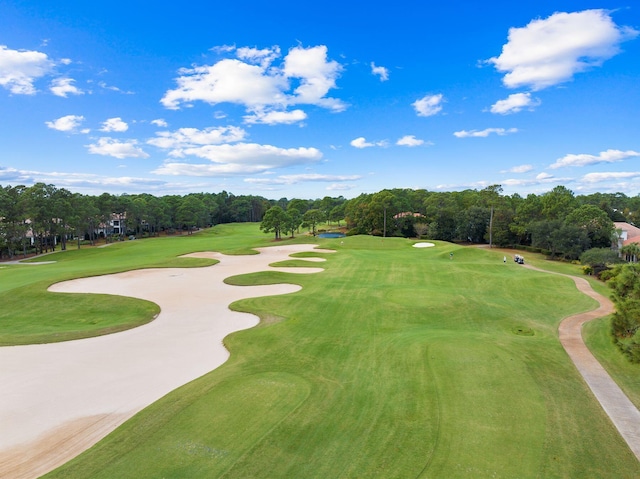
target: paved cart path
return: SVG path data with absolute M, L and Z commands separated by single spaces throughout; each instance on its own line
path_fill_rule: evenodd
M 230 311 L 228 307 L 232 302 L 245 298 L 291 293 L 300 290 L 298 285 L 233 286 L 222 283 L 224 279 L 239 274 L 270 270 L 298 273 L 318 273 L 322 268 L 272 268 L 268 264 L 287 259 L 293 253 L 312 250 L 316 245 L 285 245 L 259 249 L 260 254 L 229 256 L 216 253 L 196 253 L 188 256 L 216 258 L 220 263 L 204 268 L 169 268 L 147 269 L 74 280 L 52 285 L 51 291 L 73 293 L 101 293 L 136 297 L 157 303 L 161 309 L 160 315 L 150 323 L 124 332 L 74 341 L 37 345 L 0 347 L 0 478 L 35 478 L 57 467 L 88 448 L 136 413 L 176 388 L 205 374 L 223 364 L 229 356 L 221 341 L 232 332 L 252 327 L 259 322 L 255 315 Z M 310 261 L 324 261 L 317 257 L 304 259 Z
M 581 332 L 584 323 L 594 319 L 612 314 L 614 310 L 613 304 L 609 299 L 594 291 L 587 280 L 579 277 L 546 271 L 529 265 L 524 265 L 530 269 L 552 274 L 558 274 L 571 278 L 575 283 L 578 290 L 596 300 L 600 306 L 591 311 L 570 316 L 564 319 L 559 326 L 559 340 L 591 390 L 613 423 L 636 457 L 640 460 L 640 412 L 613 380 L 585 345 Z

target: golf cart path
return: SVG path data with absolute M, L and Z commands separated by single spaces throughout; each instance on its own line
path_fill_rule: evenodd
M 194 253 L 186 256 L 213 258 L 221 262 L 209 267 L 144 269 L 67 281 L 51 285 L 50 291 L 62 293 L 96 293 L 129 296 L 152 301 L 160 306 L 161 312 L 155 320 L 142 326 L 114 334 L 72 341 L 35 345 L 0 347 L 0 478 L 36 478 L 66 462 L 90 447 L 139 411 L 173 390 L 217 368 L 227 360 L 229 353 L 221 342 L 230 333 L 255 326 L 260 321 L 255 315 L 231 311 L 228 305 L 240 299 L 291 293 L 301 290 L 299 286 L 291 284 L 252 286 L 234 286 L 223 283 L 224 279 L 236 275 L 262 271 L 278 271 L 296 273 L 317 273 L 323 268 L 273 268 L 270 264 L 290 258 L 290 254 L 304 251 L 333 252 L 329 250 L 314 249 L 316 245 L 284 245 L 258 249 L 259 254 L 230 256 L 211 252 Z M 310 262 L 325 261 L 320 257 L 300 258 Z
M 578 290 L 599 302 L 599 307 L 591 311 L 577 314 L 567 317 L 560 323 L 558 331 L 560 341 L 564 348 L 596 398 L 634 454 L 640 461 L 640 412 L 610 376 L 589 350 L 583 340 L 581 332 L 583 324 L 591 320 L 612 314 L 615 310 L 612 302 L 604 296 L 594 291 L 586 279 L 574 276 L 544 270 L 528 265 L 524 266 L 530 269 L 551 274 L 557 274 L 571 278 L 575 283 Z

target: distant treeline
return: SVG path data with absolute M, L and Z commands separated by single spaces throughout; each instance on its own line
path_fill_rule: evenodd
M 577 259 L 587 248 L 610 247 L 615 237 L 614 221 L 635 224 L 640 218 L 640 196 L 629 197 L 622 193 L 599 193 L 577 196 L 564 186 L 557 186 L 550 191 L 541 195 L 531 194 L 524 197 L 517 194 L 503 195 L 501 185 L 493 185 L 481 190 L 466 190 L 458 192 L 432 192 L 424 190 L 400 189 L 386 190 L 373 194 L 364 194 L 348 201 L 345 206 L 345 216 L 351 234 L 358 233 L 392 236 L 416 236 L 440 240 L 479 243 L 491 243 L 497 246 L 513 246 L 531 249 L 567 259 Z M 420 213 L 421 216 L 402 214 L 407 212 Z
M 42 183 L 31 186 L 0 186 L 0 253 L 11 256 L 32 246 L 39 252 L 58 244 L 65 248 L 68 237 L 92 241 L 97 236 L 154 235 L 164 232 L 186 231 L 222 223 L 241 222 L 261 222 L 269 209 L 276 207 L 302 215 L 311 210 L 319 219 L 337 224 L 344 220 L 349 234 L 368 234 L 384 236 L 422 237 L 448 241 L 463 241 L 532 248 L 567 258 L 577 258 L 581 252 L 590 248 L 610 246 L 614 230 L 613 221 L 624 221 L 634 224 L 640 220 L 640 196 L 629 197 L 622 193 L 598 193 L 577 196 L 563 185 L 541 195 L 503 195 L 501 185 L 494 185 L 481 190 L 466 190 L 458 192 L 435 192 L 419 189 L 390 189 L 371 194 L 363 194 L 353 199 L 325 197 L 321 199 L 287 199 L 271 200 L 260 196 L 244 195 L 236 196 L 229 192 L 157 196 L 148 194 L 120 195 L 102 194 L 98 196 L 84 195 Z M 113 227 L 114 217 L 118 222 L 118 228 Z
M 100 236 L 108 241 L 133 235 L 137 237 L 187 231 L 222 223 L 261 221 L 266 211 L 273 206 L 279 205 L 285 208 L 292 202 L 304 211 L 314 208 L 326 207 L 327 200 L 270 200 L 260 196 L 246 195 L 236 196 L 227 192 L 156 196 L 150 194 L 122 195 L 103 194 L 96 196 L 73 193 L 64 188 L 58 188 L 50 184 L 38 183 L 31 186 L 0 186 L 0 256 L 12 256 L 34 250 L 39 253 L 59 247 L 66 249 L 68 238 L 93 242 Z M 329 199 L 330 204 L 344 203 L 345 199 L 341 197 L 337 199 Z

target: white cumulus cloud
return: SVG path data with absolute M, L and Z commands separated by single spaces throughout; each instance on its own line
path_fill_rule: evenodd
M 155 119 L 150 122 L 150 123 L 159 127 L 164 128 L 168 127 L 168 123 L 163 119 Z
M 77 129 L 85 119 L 84 116 L 74 115 L 67 115 L 52 121 L 46 121 L 45 123 L 47 127 L 58 131 L 67 132 L 76 132 Z
M 87 146 L 89 153 L 93 154 L 97 154 L 105 156 L 111 156 L 119 159 L 130 158 L 147 158 L 150 156 L 140 148 L 136 140 L 126 140 L 122 141 L 107 137 L 100 137 L 96 143 L 88 145 Z
M 378 146 L 379 147 L 384 147 L 388 146 L 387 140 L 383 140 L 376 142 L 369 142 L 363 137 L 358 137 L 350 142 L 350 145 L 356 148 L 360 149 Z
M 532 99 L 530 93 L 517 93 L 509 95 L 506 99 L 497 101 L 490 109 L 491 113 L 500 114 L 509 114 L 518 112 L 525 108 L 532 110 L 541 104 L 540 100 L 536 99 Z
M 346 105 L 341 100 L 327 96 L 330 90 L 336 88 L 336 81 L 343 67 L 338 63 L 327 58 L 327 47 L 323 45 L 308 48 L 297 47 L 291 48 L 279 66 L 273 62 L 281 55 L 278 47 L 261 50 L 250 48 L 240 48 L 235 50 L 237 58 L 229 58 L 223 59 L 214 64 L 181 69 L 176 80 L 177 88 L 167 91 L 161 101 L 166 108 L 174 109 L 200 101 L 214 105 L 225 102 L 243 105 L 250 114 L 249 121 L 258 122 L 261 117 L 257 112 L 264 111 L 285 112 L 288 107 L 295 105 L 315 105 L 337 112 L 345 109 Z M 267 117 L 271 122 L 281 118 L 286 124 L 301 116 L 298 111 L 292 114 L 274 114 Z
M 572 79 L 575 74 L 600 65 L 606 60 L 619 53 L 621 43 L 637 36 L 639 32 L 629 27 L 620 27 L 615 24 L 607 11 L 600 9 L 569 13 L 562 12 L 556 13 L 545 19 L 535 19 L 523 28 L 509 28 L 508 41 L 503 47 L 501 54 L 488 60 L 498 71 L 506 73 L 503 79 L 504 85 L 510 88 L 529 87 L 535 90 L 540 90 Z
M 165 131 L 156 133 L 156 137 L 147 141 L 148 144 L 164 149 L 171 149 L 171 156 L 184 156 L 183 149 L 190 148 L 206 145 L 214 145 L 226 143 L 232 143 L 242 141 L 246 136 L 246 131 L 241 128 L 231 126 L 229 127 L 212 127 L 203 129 L 189 128 L 181 128 L 173 132 Z
M 100 131 L 107 132 L 123 132 L 128 130 L 128 124 L 118 117 L 108 119 L 102 123 L 102 128 L 100 128 Z
M 244 116 L 244 122 L 248 124 L 265 124 L 269 125 L 282 124 L 291 124 L 303 121 L 307 118 L 307 114 L 302 110 L 296 109 L 289 111 L 276 111 L 254 110 L 251 114 Z
M 46 54 L 38 51 L 22 50 L 13 50 L 4 45 L 0 45 L 0 85 L 14 94 L 23 94 L 32 95 L 36 93 L 34 82 L 38 79 L 50 73 L 54 67 L 54 62 L 50 60 Z
M 565 167 L 580 167 L 603 163 L 612 163 L 622 161 L 626 159 L 640 156 L 640 153 L 632 150 L 625 151 L 610 149 L 600 153 L 599 155 L 581 154 L 569 154 L 557 160 L 548 168 L 555 169 Z
M 406 135 L 396 141 L 396 145 L 403 146 L 413 147 L 422 145 L 425 143 L 423 139 L 418 139 L 413 135 Z
M 458 138 L 481 137 L 487 137 L 491 134 L 495 134 L 499 136 L 503 136 L 509 134 L 515 133 L 519 130 L 516 128 L 505 129 L 503 128 L 489 128 L 482 130 L 469 130 L 471 131 L 463 130 L 452 133 Z
M 433 95 L 427 95 L 422 98 L 417 100 L 412 104 L 418 116 L 424 116 L 426 117 L 435 115 L 442 110 L 442 103 L 444 102 L 444 98 L 442 94 L 437 94 Z
M 374 62 L 371 62 L 371 71 L 373 75 L 377 75 L 379 77 L 380 81 L 387 81 L 389 77 L 389 71 L 387 68 L 380 66 L 376 66 Z
M 71 78 L 60 78 L 56 79 L 51 82 L 50 90 L 54 95 L 66 98 L 68 94 L 79 95 L 85 94 L 85 93 L 74 85 L 75 80 Z

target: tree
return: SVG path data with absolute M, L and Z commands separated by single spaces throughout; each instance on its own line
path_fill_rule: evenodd
M 614 340 L 623 353 L 633 362 L 640 362 L 640 339 L 639 335 L 640 327 L 640 264 L 627 264 L 616 267 L 614 275 L 608 282 L 613 291 L 612 299 L 616 307 L 612 320 L 612 332 Z
M 489 225 L 490 215 L 490 211 L 486 207 L 472 206 L 458 216 L 458 237 L 469 241 L 473 243 L 479 243 L 483 242 Z
M 9 186 L 0 189 L 0 234 L 2 237 L 0 240 L 0 256 L 3 249 L 6 250 L 8 256 L 12 258 L 20 248 L 26 257 L 27 237 L 27 233 L 29 226 L 27 223 L 29 215 L 27 209 L 26 187 L 22 185 L 13 187 Z
M 572 210 L 578 206 L 577 201 L 572 191 L 561 185 L 553 188 L 550 192 L 546 193 L 541 196 L 542 208 L 542 214 L 546 219 L 551 220 L 559 219 L 563 220 Z
M 320 202 L 318 209 L 322 212 L 323 216 L 322 221 L 330 221 L 330 213 L 333 208 L 335 203 L 334 199 L 326 195 Z
M 345 218 L 345 202 L 343 202 L 338 205 L 332 208 L 329 214 L 329 220 L 331 221 L 335 221 L 339 227 L 340 225 L 340 221 Z
M 317 209 L 311 209 L 304 213 L 302 220 L 302 227 L 308 227 L 311 231 L 313 236 L 317 235 L 316 234 L 316 225 L 324 220 L 324 214 L 321 210 Z
M 286 223 L 284 229 L 290 232 L 292 239 L 296 230 L 300 227 L 303 222 L 303 215 L 295 208 L 288 208 L 286 214 Z
M 54 196 L 57 190 L 54 185 L 41 183 L 37 183 L 25 190 L 25 194 L 27 199 L 27 207 L 33 233 L 36 240 L 36 253 L 41 253 L 46 252 L 50 248 L 55 252 L 55 238 L 57 227 L 57 220 L 54 209 Z
M 66 250 L 67 237 L 73 229 L 70 223 L 73 215 L 72 201 L 72 193 L 63 188 L 54 191 L 52 198 L 53 200 L 53 216 L 57 225 L 61 243 L 61 249 Z
M 77 248 L 80 249 L 82 239 L 87 235 L 91 243 L 94 244 L 96 226 L 98 225 L 102 218 L 99 210 L 96 204 L 100 198 L 74 193 L 71 199 L 72 214 L 69 223 L 77 238 Z
M 626 260 L 630 262 L 637 263 L 640 256 L 640 244 L 635 242 L 624 246 L 620 249 L 620 253 L 624 256 Z
M 620 262 L 620 259 L 615 251 L 610 248 L 592 248 L 587 250 L 580 255 L 580 262 L 584 265 L 588 265 L 595 276 L 599 276 L 601 272 L 613 265 Z
M 565 219 L 566 224 L 574 225 L 586 231 L 592 247 L 610 247 L 612 236 L 614 232 L 614 224 L 605 211 L 595 206 L 588 204 L 584 204 L 574 210 L 567 215 Z
M 273 206 L 267 210 L 260 225 L 260 229 L 266 233 L 274 232 L 276 240 L 281 238 L 281 232 L 286 228 L 287 222 L 287 215 L 281 206 Z
M 529 194 L 526 198 L 520 201 L 515 210 L 515 215 L 510 227 L 511 232 L 516 236 L 518 244 L 532 244 L 532 225 L 542 220 L 542 212 L 543 206 L 540 197 L 534 194 Z
M 195 195 L 187 195 L 179 206 L 176 211 L 176 219 L 179 225 L 186 227 L 188 234 L 192 234 L 193 228 L 202 226 L 203 221 L 203 217 L 206 211 L 204 204 L 200 198 Z

